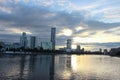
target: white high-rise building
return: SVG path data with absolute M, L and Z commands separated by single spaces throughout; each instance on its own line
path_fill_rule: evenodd
M 55 50 L 55 44 L 56 32 L 56 28 L 51 28 L 51 39 L 52 45 L 52 49 Z
M 72 41 L 73 40 L 69 39 L 67 41 L 67 47 L 66 51 L 69 52 L 73 51 L 71 49 Z
M 35 48 L 36 42 L 36 37 L 35 36 L 31 36 L 30 39 L 30 48 L 33 49 Z
M 27 37 L 25 32 L 23 32 L 21 37 L 20 38 L 20 46 L 24 48 L 28 48 L 27 47 L 28 42 Z

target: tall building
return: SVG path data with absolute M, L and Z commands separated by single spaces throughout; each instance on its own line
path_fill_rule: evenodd
M 71 52 L 72 50 L 71 49 L 72 41 L 73 40 L 69 39 L 67 41 L 67 47 L 66 52 Z
M 102 49 L 100 47 L 99 52 L 102 52 Z
M 27 37 L 25 32 L 23 32 L 21 37 L 20 38 L 20 46 L 24 48 L 26 48 L 28 43 Z
M 56 32 L 56 28 L 51 28 L 51 39 L 52 45 L 52 49 L 55 50 L 55 44 Z
M 33 49 L 35 48 L 36 42 L 36 37 L 35 36 L 31 36 L 30 39 L 30 48 Z
M 71 39 L 68 39 L 67 42 L 67 49 L 71 49 L 71 45 L 72 43 Z
M 77 45 L 76 51 L 78 51 L 78 53 L 81 49 L 80 45 Z

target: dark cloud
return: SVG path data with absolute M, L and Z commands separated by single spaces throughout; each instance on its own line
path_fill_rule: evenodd
M 91 20 L 85 22 L 88 26 L 87 25 L 88 29 L 93 30 L 108 30 L 108 29 L 120 26 L 120 23 L 106 23 L 98 21 L 94 21 L 92 20 L 90 21 Z
M 0 34 L 0 43 L 1 41 L 6 42 L 18 42 L 20 39 L 20 35 L 12 34 Z
M 66 45 L 67 41 L 67 39 L 72 39 L 72 36 L 59 36 L 61 37 L 56 37 L 57 39 L 56 40 L 56 44 L 60 46 Z
M 7 26 L 3 26 L 7 28 L 5 29 L 15 28 L 25 30 L 29 30 L 34 35 L 42 37 L 42 36 L 49 37 L 50 37 L 50 31 L 51 27 L 57 27 L 57 30 L 59 33 L 60 29 L 61 29 L 65 27 L 74 29 L 75 26 L 79 25 L 81 20 L 82 20 L 82 16 L 78 16 L 71 14 L 69 14 L 65 12 L 52 12 L 45 8 L 38 7 L 28 6 L 27 6 L 23 4 L 16 4 L 18 5 L 12 4 L 11 9 L 12 9 L 12 13 L 8 13 L 2 12 L 2 14 L 0 14 L 0 21 L 2 21 L 4 23 L 8 24 Z M 8 37 L 7 35 L 6 37 Z

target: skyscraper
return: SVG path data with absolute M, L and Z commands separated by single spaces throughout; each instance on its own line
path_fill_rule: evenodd
M 67 49 L 71 49 L 71 43 L 72 45 L 71 39 L 68 39 L 67 42 Z
M 55 44 L 56 32 L 56 28 L 51 28 L 51 39 L 52 45 L 52 49 L 55 50 Z
M 79 52 L 81 49 L 80 45 L 77 45 L 76 50 L 77 51 Z
M 30 39 L 30 48 L 33 49 L 35 48 L 36 42 L 36 37 L 35 36 L 31 36 Z
M 20 46 L 24 48 L 26 48 L 28 43 L 27 37 L 25 32 L 23 32 L 21 37 L 20 38 Z
M 66 52 L 71 52 L 71 50 L 72 40 L 70 39 L 67 40 L 67 45 Z

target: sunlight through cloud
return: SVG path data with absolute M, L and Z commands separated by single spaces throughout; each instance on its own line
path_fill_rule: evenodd
M 74 32 L 70 29 L 64 29 L 59 33 L 56 35 L 61 36 L 63 35 L 66 36 L 71 36 L 73 33 Z

